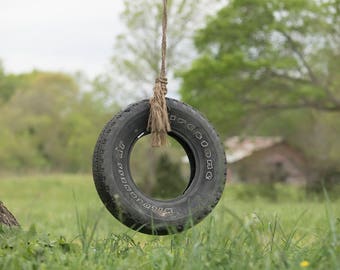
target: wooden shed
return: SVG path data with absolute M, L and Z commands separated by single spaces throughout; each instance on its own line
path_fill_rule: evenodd
M 233 137 L 225 141 L 226 153 L 228 164 L 228 180 L 234 182 L 268 183 L 272 182 L 291 183 L 301 185 L 306 183 L 307 179 L 307 164 L 303 154 L 287 143 L 280 137 Z

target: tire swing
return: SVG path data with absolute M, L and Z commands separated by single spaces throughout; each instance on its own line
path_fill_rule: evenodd
M 209 214 L 218 202 L 222 194 L 226 178 L 226 162 L 224 150 L 217 133 L 208 121 L 197 111 L 191 107 L 179 101 L 165 97 L 167 91 L 166 86 L 167 82 L 165 69 L 166 49 L 167 1 L 163 0 L 164 7 L 163 18 L 162 61 L 160 76 L 156 81 L 154 89 L 154 96 L 149 100 L 144 100 L 129 106 L 111 119 L 102 130 L 95 147 L 93 158 L 93 175 L 96 188 L 101 200 L 112 215 L 121 222 L 132 229 L 146 234 L 165 235 L 180 232 L 193 226 Z M 134 145 L 142 137 L 151 133 L 152 137 L 152 146 L 158 147 L 166 144 L 167 134 L 175 139 L 184 149 L 188 157 L 191 169 L 189 183 L 183 194 L 171 200 L 158 200 L 144 194 L 136 185 L 131 175 L 130 168 L 130 156 Z

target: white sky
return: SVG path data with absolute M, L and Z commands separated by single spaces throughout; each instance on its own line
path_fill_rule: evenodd
M 109 64 L 115 37 L 121 30 L 121 25 L 119 21 L 119 14 L 122 10 L 123 6 L 122 0 L 5 0 L 0 0 L 0 56 L 6 71 L 16 73 L 30 71 L 34 69 L 71 72 L 84 71 L 88 76 L 93 77 L 98 74 L 105 71 Z

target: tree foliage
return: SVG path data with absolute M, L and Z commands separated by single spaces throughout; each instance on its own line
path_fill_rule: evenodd
M 10 98 L 14 93 L 16 88 L 21 84 L 22 80 L 21 76 L 7 75 L 0 61 L 0 105 L 5 102 L 9 100 Z
M 81 90 L 75 79 L 66 74 L 41 72 L 36 71 L 31 73 L 18 75 L 4 75 L 5 79 L 0 81 L 9 81 L 14 83 L 9 85 L 1 84 L 0 93 L 10 93 L 10 95 L 5 95 L 4 102 L 0 107 L 0 167 L 2 171 L 14 171 L 18 172 L 30 170 L 82 172 L 90 171 L 91 165 L 91 155 L 99 132 L 109 117 L 111 108 L 105 108 L 102 98 L 98 95 L 99 91 L 86 92 Z
M 247 115 L 256 113 L 260 110 L 313 108 L 317 110 L 330 111 L 340 111 L 340 11 L 340 0 L 319 1 L 315 0 L 282 1 L 274 0 L 233 0 L 218 12 L 217 16 L 210 19 L 204 28 L 197 32 L 195 39 L 195 44 L 200 56 L 193 62 L 191 68 L 181 73 L 183 80 L 181 91 L 183 99 L 205 112 L 215 123 L 228 129 L 238 126 L 241 117 Z
M 145 0 L 141 2 L 130 1 L 124 0 L 125 8 L 121 16 L 121 20 L 125 27 L 124 31 L 117 37 L 114 47 L 114 51 L 112 59 L 112 70 L 111 74 L 112 83 L 116 98 L 123 104 L 131 102 L 141 98 L 148 98 L 151 96 L 154 82 L 159 73 L 161 54 L 161 29 L 163 8 L 162 1 L 154 0 Z M 169 69 L 169 90 L 173 91 L 177 84 L 174 80 L 173 73 L 176 69 L 189 62 L 195 55 L 192 42 L 192 38 L 195 31 L 198 27 L 203 26 L 203 18 L 209 11 L 214 10 L 214 6 L 220 1 L 216 0 L 212 1 L 202 0 L 197 1 L 179 0 L 168 0 L 168 33 L 167 62 Z M 209 9 L 205 8 L 209 4 Z

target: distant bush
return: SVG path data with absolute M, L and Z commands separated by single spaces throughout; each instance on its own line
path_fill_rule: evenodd
M 247 201 L 252 201 L 258 199 L 264 199 L 270 202 L 285 201 L 297 201 L 305 199 L 305 191 L 303 187 L 298 187 L 284 184 L 274 183 L 264 183 L 262 184 L 236 184 L 231 187 L 233 189 L 232 194 L 235 198 L 240 200 Z
M 287 184 L 282 184 L 278 183 L 274 184 L 237 184 L 231 185 L 230 190 L 231 188 L 230 194 L 236 199 L 244 201 L 253 201 L 258 199 L 265 200 L 269 202 L 274 202 L 293 201 L 297 202 L 307 200 L 324 200 L 325 198 L 324 187 L 331 200 L 336 200 L 340 199 L 340 183 L 335 184 L 330 187 L 326 185 L 326 186 L 321 182 L 310 183 L 305 186 L 295 186 Z
M 186 181 L 183 177 L 181 173 L 181 167 L 179 163 L 171 160 L 168 154 L 162 154 L 159 159 L 157 163 L 156 172 L 156 182 L 153 188 L 151 195 L 156 198 L 167 199 L 175 198 L 183 193 L 186 187 Z
M 306 193 L 309 198 L 317 198 L 322 199 L 324 196 L 324 192 L 326 191 L 330 198 L 333 199 L 339 199 L 340 197 L 340 172 L 334 171 L 332 172 L 327 172 L 323 177 L 321 176 L 319 181 L 318 179 L 313 181 L 308 182 L 306 186 Z

